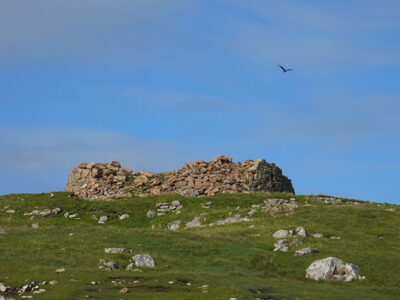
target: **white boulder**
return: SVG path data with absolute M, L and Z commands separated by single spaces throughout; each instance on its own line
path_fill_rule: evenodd
M 306 270 L 306 278 L 318 281 L 318 280 L 333 281 L 348 281 L 364 279 L 366 277 L 359 274 L 359 267 L 351 263 L 347 263 L 338 258 L 332 257 L 327 257 L 327 258 L 314 261 Z

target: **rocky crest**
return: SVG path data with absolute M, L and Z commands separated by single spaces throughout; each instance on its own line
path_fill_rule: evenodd
M 187 196 L 212 195 L 219 193 L 264 191 L 271 192 L 284 192 L 295 193 L 290 180 L 282 174 L 282 170 L 272 163 L 267 163 L 264 159 L 252 160 L 247 160 L 243 162 L 232 162 L 232 158 L 218 154 L 212 161 L 207 162 L 200 160 L 187 163 L 180 169 L 172 171 L 157 173 L 147 171 L 135 172 L 122 166 L 117 160 L 110 163 L 82 163 L 72 170 L 67 181 L 65 191 L 74 193 L 80 197 L 94 199 L 107 199 L 133 195 L 143 196 L 176 193 Z

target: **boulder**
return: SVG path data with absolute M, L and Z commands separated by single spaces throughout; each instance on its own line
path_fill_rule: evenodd
M 119 220 L 123 220 L 129 218 L 129 214 L 121 214 L 123 215 L 119 216 Z
M 366 277 L 359 275 L 359 267 L 356 265 L 351 263 L 347 263 L 342 260 L 338 258 L 332 257 L 328 257 L 326 258 L 314 261 L 306 270 L 306 278 L 318 281 L 318 280 L 333 281 L 349 281 L 363 279 Z
M 304 227 L 297 227 L 295 231 L 296 235 L 303 237 L 308 237 L 308 233 L 305 229 Z
M 283 239 L 291 236 L 290 232 L 287 230 L 281 229 L 279 230 L 275 232 L 274 232 L 272 236 L 276 239 Z
M 155 264 L 153 258 L 148 254 L 137 254 L 132 257 L 132 259 L 136 266 L 140 267 L 155 268 Z

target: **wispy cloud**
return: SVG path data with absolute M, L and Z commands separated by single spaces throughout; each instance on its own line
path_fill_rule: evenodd
M 119 132 L 90 130 L 86 129 L 32 127 L 28 128 L 2 128 L 0 130 L 0 177 L 4 184 L 8 182 L 7 186 L 1 188 L 1 193 L 18 192 L 26 191 L 31 192 L 54 190 L 62 190 L 66 181 L 69 171 L 80 162 L 119 160 L 125 166 L 135 170 L 145 169 L 155 171 L 174 169 L 183 164 L 188 157 L 184 155 L 184 146 L 170 142 L 140 139 Z M 18 186 L 20 190 L 10 190 L 13 185 Z M 41 182 L 40 186 L 35 186 L 35 182 Z

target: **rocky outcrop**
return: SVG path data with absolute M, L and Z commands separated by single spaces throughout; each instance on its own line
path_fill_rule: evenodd
M 284 192 L 295 193 L 290 179 L 283 175 L 281 169 L 272 163 L 268 163 L 263 159 L 249 160 L 234 163 L 230 157 L 218 155 L 211 161 L 207 162 L 200 160 L 187 163 L 180 169 L 161 173 L 154 173 L 146 171 L 137 172 L 121 167 L 120 163 L 116 161 L 109 163 L 82 163 L 71 171 L 66 186 L 66 191 L 74 193 L 80 197 L 95 199 L 106 199 L 132 195 L 154 195 L 176 193 L 186 196 L 213 195 L 219 193 L 264 191 L 271 192 Z

